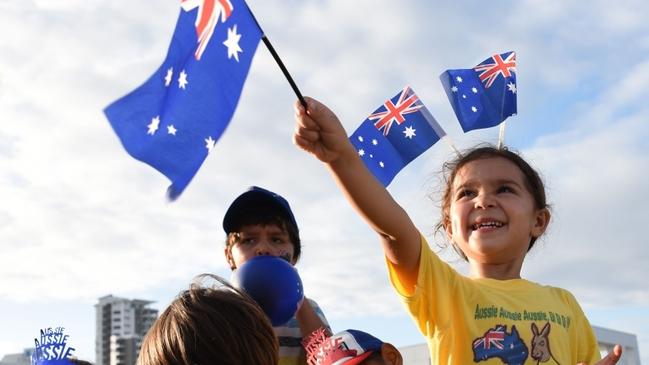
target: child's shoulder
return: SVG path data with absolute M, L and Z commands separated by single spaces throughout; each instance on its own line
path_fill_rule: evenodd
M 577 303 L 575 296 L 567 289 L 550 285 L 546 285 L 530 282 L 531 283 L 538 286 L 542 290 L 544 290 L 560 298 L 567 303 Z
M 521 292 L 550 295 L 556 296 L 564 299 L 565 300 L 575 300 L 573 294 L 566 289 L 549 285 L 542 284 L 526 279 L 519 279 L 503 280 L 484 278 L 476 279 L 468 277 L 462 277 L 466 280 L 485 286 L 491 287 L 498 290 L 506 291 Z

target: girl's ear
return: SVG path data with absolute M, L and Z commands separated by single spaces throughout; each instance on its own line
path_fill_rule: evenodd
M 532 237 L 537 238 L 543 234 L 547 228 L 550 220 L 551 215 L 549 210 L 546 208 L 540 209 L 536 212 L 535 222 L 531 233 Z
M 444 228 L 447 235 L 447 237 L 449 240 L 449 241 L 453 242 L 453 234 L 452 225 L 450 219 L 446 218 L 444 222 Z

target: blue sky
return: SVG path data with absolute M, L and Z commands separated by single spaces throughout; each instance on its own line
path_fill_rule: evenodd
M 0 356 L 30 347 L 40 328 L 64 326 L 80 357 L 94 359 L 94 302 L 105 294 L 154 300 L 161 310 L 200 272 L 230 276 L 222 253 L 224 236 L 220 223 L 228 203 L 249 185 L 260 185 L 284 195 L 292 204 L 302 232 L 303 256 L 298 266 L 307 294 L 321 305 L 335 330 L 362 328 L 398 346 L 423 342 L 389 286 L 377 238 L 351 210 L 320 163 L 291 145 L 294 94 L 263 45 L 258 49 L 234 119 L 185 193 L 173 204 L 163 198 L 168 182 L 161 174 L 127 155 L 101 112 L 106 105 L 142 83 L 162 63 L 179 10 L 178 1 L 159 2 L 153 9 L 150 1 L 0 0 L 0 245 Z M 371 111 L 409 83 L 459 148 L 497 140 L 497 128 L 462 134 L 437 76 L 447 68 L 472 67 L 494 52 L 517 51 L 518 115 L 508 120 L 505 142 L 538 166 L 546 181 L 554 215 L 549 231 L 527 258 L 522 276 L 534 281 L 566 288 L 574 293 L 593 324 L 637 334 L 642 361 L 649 364 L 649 247 L 645 228 L 649 203 L 648 105 L 644 100 L 649 90 L 649 26 L 642 15 L 649 13 L 649 5 L 639 0 L 620 3 L 547 0 L 499 1 L 487 6 L 465 1 L 433 5 L 429 2 L 250 0 L 249 4 L 304 94 L 318 98 L 335 110 L 350 134 Z M 393 182 L 389 189 L 432 243 L 437 211 L 439 169 L 453 153 L 440 142 L 405 169 Z M 462 271 L 466 269 L 448 249 L 440 254 Z

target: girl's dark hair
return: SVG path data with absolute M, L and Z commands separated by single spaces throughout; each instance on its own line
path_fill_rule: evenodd
M 257 303 L 247 295 L 232 287 L 218 276 L 204 274 L 197 277 L 189 290 L 182 291 L 155 322 L 144 339 L 136 365 L 173 365 L 222 364 L 226 365 L 245 364 L 277 365 L 279 344 L 269 320 Z M 215 281 L 214 285 L 204 286 L 201 282 L 207 279 Z
M 442 214 L 440 220 L 435 227 L 437 232 L 444 231 L 450 222 L 450 211 L 452 188 L 453 182 L 459 170 L 470 162 L 483 159 L 494 158 L 503 158 L 515 164 L 520 170 L 525 178 L 525 186 L 531 194 L 534 200 L 536 209 L 541 209 L 550 208 L 547 203 L 544 184 L 538 172 L 533 168 L 516 152 L 512 151 L 505 147 L 501 149 L 491 145 L 482 145 L 468 150 L 461 154 L 454 160 L 444 163 L 442 172 L 443 172 L 445 185 L 441 205 Z M 466 256 L 455 243 L 452 243 L 454 249 L 464 260 L 468 260 Z M 537 238 L 532 236 L 528 249 L 528 251 L 532 248 Z

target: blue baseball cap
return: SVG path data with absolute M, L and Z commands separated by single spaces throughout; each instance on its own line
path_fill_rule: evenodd
M 278 194 L 256 186 L 251 186 L 248 190 L 237 197 L 231 204 L 224 216 L 223 221 L 223 229 L 227 235 L 239 228 L 241 217 L 247 215 L 254 215 L 256 209 L 269 209 L 276 210 L 282 216 L 293 226 L 296 232 L 299 232 L 296 220 L 289 205 L 288 201 Z

